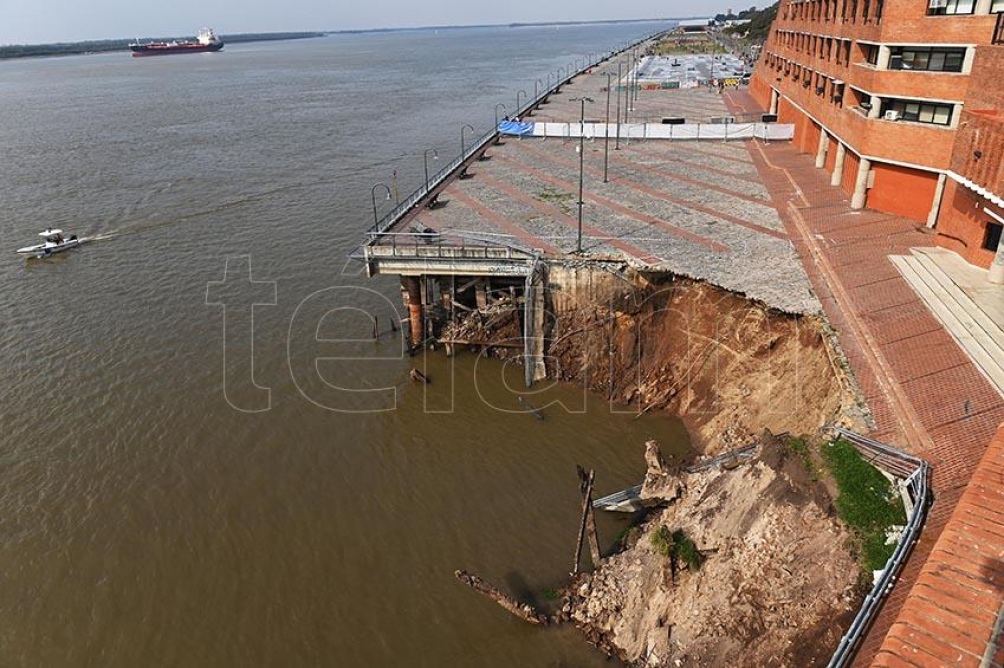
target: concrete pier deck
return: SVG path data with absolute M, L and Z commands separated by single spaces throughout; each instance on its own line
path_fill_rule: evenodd
M 466 178 L 456 178 L 439 190 L 434 208 L 422 207 L 404 217 L 374 243 L 374 254 L 384 253 L 384 271 L 402 273 L 410 247 L 419 265 L 432 269 L 438 261 L 458 262 L 461 247 L 465 256 L 476 256 L 479 248 L 504 247 L 518 263 L 535 252 L 545 259 L 588 259 L 624 262 L 640 271 L 669 272 L 707 281 L 761 301 L 770 306 L 790 313 L 815 313 L 820 307 L 784 226 L 754 165 L 747 141 L 689 141 L 617 139 L 616 135 L 585 138 L 581 173 L 583 188 L 581 256 L 578 251 L 579 138 L 503 138 L 501 144 L 487 147 L 486 158 L 469 164 Z M 604 122 L 607 118 L 607 73 L 612 70 L 609 119 L 614 124 L 619 102 L 622 123 L 630 94 L 616 88 L 616 61 L 609 61 L 578 77 L 521 120 L 579 123 L 585 97 L 585 120 Z M 629 122 L 656 122 L 665 117 L 682 117 L 695 123 L 730 114 L 720 94 L 706 89 L 641 90 L 627 113 Z M 503 262 L 495 261 L 492 270 L 501 270 Z M 505 260 L 496 248 L 494 259 Z

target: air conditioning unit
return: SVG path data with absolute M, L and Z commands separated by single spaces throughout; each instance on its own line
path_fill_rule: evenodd
M 929 0 L 929 9 L 938 9 L 947 8 L 948 0 Z
M 885 110 L 883 117 L 884 119 L 890 121 L 896 121 L 900 120 L 901 116 L 900 112 L 895 110 Z

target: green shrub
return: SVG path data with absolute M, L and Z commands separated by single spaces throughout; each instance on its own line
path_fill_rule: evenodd
M 663 556 L 668 558 L 672 557 L 674 544 L 672 534 L 666 526 L 661 526 L 650 534 L 650 544 Z
M 704 557 L 699 551 L 693 541 L 686 536 L 682 530 L 678 530 L 672 534 L 675 553 L 676 557 L 684 562 L 693 571 L 697 571 L 704 561 Z
M 682 530 L 672 532 L 665 526 L 660 526 L 650 534 L 650 542 L 657 552 L 670 560 L 675 571 L 680 560 L 694 571 L 698 570 L 704 561 L 704 557 L 700 552 L 693 541 L 687 537 Z

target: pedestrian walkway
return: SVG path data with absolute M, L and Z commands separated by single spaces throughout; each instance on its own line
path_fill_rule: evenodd
M 829 186 L 829 174 L 814 168 L 814 157 L 797 153 L 792 144 L 749 142 L 750 151 L 843 348 L 875 422 L 875 438 L 907 448 L 932 462 L 935 499 L 921 540 L 858 653 L 855 665 L 871 665 L 901 610 L 904 603 L 975 471 L 1004 416 L 1004 400 L 906 281 L 889 256 L 912 256 L 911 248 L 931 246 L 930 231 L 913 221 L 869 210 L 851 211 L 849 199 L 839 188 Z M 987 540 L 1004 542 L 1004 506 L 979 521 L 987 528 Z M 726 103 L 737 113 L 756 110 L 756 104 L 745 91 L 725 94 Z M 975 568 L 983 553 L 960 552 L 955 559 Z M 930 615 L 928 625 L 937 628 L 939 617 Z M 946 665 L 920 660 L 912 665 Z
M 900 272 L 926 304 L 930 310 L 968 355 L 991 384 L 1004 396 L 1004 329 L 970 297 L 949 272 L 955 267 L 953 258 L 959 258 L 954 252 L 938 248 L 913 248 L 910 255 L 891 256 L 891 260 Z M 1004 287 L 996 285 L 996 291 L 1004 299 Z

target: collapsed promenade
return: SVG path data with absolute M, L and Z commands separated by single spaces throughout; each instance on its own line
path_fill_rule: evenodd
M 970 488 L 970 480 L 1004 468 L 1004 438 L 987 449 L 1004 418 L 1004 399 L 923 303 L 888 257 L 931 245 L 926 232 L 911 221 L 869 211 L 851 213 L 847 198 L 813 167 L 813 157 L 798 154 L 790 143 L 747 141 L 663 141 L 597 136 L 586 138 L 506 138 L 486 146 L 457 170 L 459 176 L 432 187 L 412 209 L 369 237 L 361 255 L 371 273 L 398 273 L 412 314 L 412 341 L 418 344 L 426 335 L 424 313 L 438 302 L 420 276 L 460 274 L 483 306 L 492 293 L 526 287 L 525 304 L 533 302 L 533 266 L 542 259 L 575 267 L 592 264 L 614 274 L 673 275 L 697 279 L 743 295 L 780 312 L 799 315 L 826 314 L 871 415 L 874 437 L 910 451 L 933 463 L 934 500 L 923 537 L 857 654 L 857 665 L 930 665 L 957 656 L 963 665 L 976 665 L 992 634 L 1004 570 L 1004 500 Z M 744 91 L 684 90 L 643 90 L 634 95 L 614 85 L 608 116 L 607 85 L 617 57 L 575 77 L 522 116 L 522 121 L 604 122 L 616 112 L 653 123 L 674 117 L 700 123 L 723 117 L 754 118 L 764 113 Z M 525 337 L 539 340 L 525 350 L 542 357 L 542 328 Z M 976 599 L 978 608 L 965 619 L 956 601 Z M 446 303 L 460 302 L 455 291 Z M 543 378 L 539 368 L 528 380 Z

